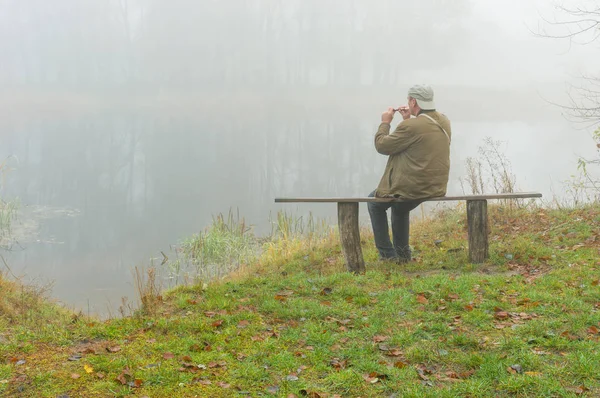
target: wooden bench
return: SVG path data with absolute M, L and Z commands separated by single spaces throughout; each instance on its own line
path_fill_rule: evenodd
M 363 197 L 358 198 L 276 198 L 275 203 L 337 203 L 338 211 L 338 219 L 340 238 L 348 270 L 355 273 L 362 273 L 366 270 L 360 242 L 359 221 L 359 202 L 402 202 L 403 199 Z M 488 229 L 487 200 L 500 199 L 515 199 L 538 198 L 542 197 L 542 193 L 532 192 L 523 192 L 521 193 L 513 193 L 481 195 L 451 196 L 431 198 L 425 200 L 425 202 L 436 201 L 454 201 L 467 200 L 467 208 L 469 258 L 472 263 L 483 263 L 488 257 Z

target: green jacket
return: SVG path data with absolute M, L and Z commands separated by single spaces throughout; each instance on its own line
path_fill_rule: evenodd
M 409 199 L 419 199 L 442 196 L 446 195 L 450 164 L 450 148 L 451 128 L 449 119 L 444 115 L 436 111 L 424 112 L 440 124 L 448 134 L 449 138 L 438 125 L 422 114 L 416 117 L 402 121 L 390 135 L 390 123 L 381 123 L 375 137 L 375 147 L 379 153 L 389 156 L 386 168 L 376 192 L 376 197 L 388 197 L 392 196 Z

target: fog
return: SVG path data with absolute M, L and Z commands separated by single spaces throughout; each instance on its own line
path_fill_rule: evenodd
M 384 109 L 404 104 L 408 87 L 419 82 L 433 85 L 439 110 L 449 117 L 453 125 L 452 166 L 448 194 L 462 194 L 459 178 L 465 174 L 464 160 L 475 155 L 486 136 L 500 141 L 515 173 L 519 190 L 541 191 L 548 199 L 563 192 L 562 182 L 576 172 L 577 157 L 595 154 L 589 132 L 564 119 L 561 109 L 549 102 L 566 103 L 568 83 L 581 73 L 593 72 L 599 61 L 595 46 L 579 46 L 534 36 L 542 16 L 552 17 L 556 11 L 546 1 L 404 0 L 0 0 L 0 161 L 6 159 L 12 170 L 4 175 L 0 196 L 19 199 L 22 208 L 13 230 L 18 241 L 5 256 L 13 272 L 40 283 L 54 281 L 53 296 L 76 308 L 98 312 L 119 304 L 122 296 L 134 297 L 131 268 L 145 265 L 185 237 L 206 228 L 214 214 L 238 209 L 259 233 L 269 230 L 269 213 L 284 209 L 301 215 L 309 211 L 323 217 L 335 216 L 335 205 L 285 206 L 273 204 L 275 196 L 365 196 L 376 187 L 387 160 L 373 148 L 373 138 Z

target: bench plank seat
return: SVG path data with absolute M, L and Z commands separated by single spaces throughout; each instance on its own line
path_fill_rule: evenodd
M 385 198 L 361 197 L 356 197 L 352 198 L 348 197 L 314 198 L 307 197 L 305 198 L 276 198 L 275 203 L 335 203 L 388 202 L 401 202 L 405 199 Z M 537 198 L 542 198 L 542 193 L 532 192 L 524 192 L 520 193 L 506 193 L 496 194 L 476 195 L 452 196 L 436 197 L 425 199 L 426 202 L 435 201 L 449 201 L 472 200 L 514 199 Z

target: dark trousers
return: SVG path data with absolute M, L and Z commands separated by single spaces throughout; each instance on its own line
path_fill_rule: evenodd
M 397 260 L 402 261 L 411 261 L 411 252 L 409 242 L 410 218 L 409 220 L 410 211 L 417 207 L 423 200 L 412 200 L 414 201 L 397 202 L 393 203 L 377 202 L 368 202 L 368 209 L 370 216 L 374 235 L 375 243 L 381 259 Z M 391 219 L 393 239 L 393 245 L 390 239 L 387 212 L 391 207 Z M 375 197 L 375 191 L 368 196 Z

